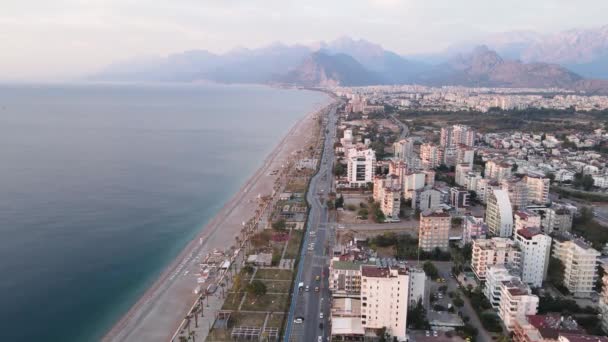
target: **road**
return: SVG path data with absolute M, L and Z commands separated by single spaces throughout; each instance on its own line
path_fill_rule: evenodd
M 328 209 L 320 199 L 325 197 L 332 189 L 333 177 L 334 146 L 337 118 L 335 105 L 329 112 L 321 163 L 318 173 L 311 180 L 306 200 L 311 205 L 305 238 L 302 247 L 297 276 L 287 321 L 284 341 L 317 341 L 321 335 L 323 342 L 328 339 L 330 332 L 327 319 L 329 315 L 331 297 L 328 288 L 327 276 L 330 257 L 328 252 L 335 239 L 336 223 L 330 223 Z M 293 322 L 296 317 L 301 317 L 305 320 L 301 323 Z M 305 287 L 300 291 L 296 285 L 303 281 Z M 319 287 L 319 292 L 315 291 L 315 287 Z M 310 247 L 310 243 L 314 243 L 314 247 Z M 304 289 L 309 286 L 309 292 Z M 315 280 L 318 275 L 320 280 Z M 320 319 L 320 313 L 324 315 Z
M 402 122 L 393 114 L 391 117 L 396 124 L 401 127 L 401 132 L 398 140 L 405 139 L 409 134 L 409 129 L 407 125 Z
M 464 315 L 470 317 L 469 323 L 478 330 L 476 341 L 479 342 L 491 342 L 492 338 L 488 332 L 483 327 L 476 312 L 472 307 L 468 298 L 463 293 L 461 296 L 464 302 L 464 306 L 459 309 Z M 456 280 L 450 276 L 451 272 L 452 262 L 443 262 L 435 261 L 433 262 L 439 271 L 439 276 L 446 279 L 446 284 L 448 287 L 448 291 L 459 292 L 458 284 Z

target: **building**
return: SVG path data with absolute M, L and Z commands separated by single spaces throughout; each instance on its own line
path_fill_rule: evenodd
M 418 190 L 423 189 L 425 185 L 426 175 L 421 172 L 409 172 L 404 176 L 403 187 L 404 194 L 405 194 L 413 190 Z
M 474 162 L 475 151 L 474 148 L 473 148 L 463 144 L 459 144 L 456 150 L 456 163 L 459 164 L 464 164 L 469 165 L 472 169 Z
M 536 227 L 528 227 L 515 231 L 515 240 L 522 253 L 521 274 L 522 281 L 533 287 L 541 287 L 543 282 L 546 278 L 548 269 L 551 247 L 552 238 L 543 233 L 537 225 Z
M 602 342 L 608 340 L 608 338 L 588 335 L 584 331 L 572 317 L 565 317 L 558 314 L 546 314 L 544 315 L 531 315 L 520 317 L 516 319 L 513 331 L 513 342 L 553 342 L 564 341 L 564 337 L 569 340 L 574 336 L 578 336 L 582 339 L 575 341 Z M 592 337 L 595 339 L 588 339 Z
M 567 233 L 563 234 L 555 234 L 554 239 L 553 251 L 553 256 L 561 261 L 564 266 L 564 285 L 575 297 L 588 297 L 594 292 L 593 289 L 597 276 L 597 269 L 600 253 L 583 240 L 575 237 Z
M 393 144 L 394 152 L 394 157 L 399 160 L 406 162 L 412 157 L 414 156 L 414 140 L 410 138 L 406 138 L 398 141 Z
M 378 176 L 374 177 L 373 198 L 380 206 L 380 208 L 386 218 L 393 220 L 397 220 L 400 212 L 401 194 L 401 185 L 398 176 L 396 175 L 389 174 L 386 178 Z
M 425 251 L 432 251 L 438 248 L 445 251 L 449 249 L 449 232 L 451 224 L 451 218 L 450 214 L 442 210 L 428 210 L 420 213 L 419 238 L 419 248 Z
M 410 282 L 408 273 L 403 269 L 381 268 L 374 266 L 361 266 L 361 324 L 365 331 L 379 331 L 384 328 L 392 336 L 396 337 L 398 341 L 407 341 L 407 332 L 406 328 L 408 305 L 409 301 L 408 290 Z
M 512 209 L 508 193 L 504 190 L 493 190 L 488 198 L 486 212 L 486 221 L 490 235 L 501 237 L 512 237 L 513 222 Z
M 421 269 L 415 268 L 410 268 L 409 271 L 410 280 L 409 287 L 409 298 L 411 306 L 415 306 L 420 300 L 424 302 L 426 294 L 426 285 L 426 276 L 425 272 Z
M 437 167 L 443 163 L 444 157 L 444 153 L 443 148 L 437 146 L 430 143 L 426 143 L 421 145 L 420 150 L 420 156 L 422 167 L 426 169 L 432 169 Z
M 529 173 L 523 178 L 527 186 L 528 200 L 529 203 L 544 204 L 549 202 L 550 179 L 545 177 L 546 176 L 533 173 Z
M 330 262 L 328 283 L 329 281 L 329 289 L 331 292 L 333 298 L 345 297 L 360 298 L 361 286 L 361 266 L 366 263 L 347 261 L 341 261 L 333 259 Z
M 541 216 L 541 226 L 544 232 L 548 234 L 557 233 L 563 233 L 570 232 L 572 228 L 573 219 L 576 208 L 569 206 L 561 205 L 554 203 L 551 207 L 543 206 L 529 206 L 525 209 L 536 213 Z
M 450 205 L 458 210 L 466 208 L 470 206 L 470 199 L 469 201 L 470 195 L 467 190 L 455 187 L 451 187 L 450 190 Z
M 415 196 L 412 200 L 412 208 L 417 209 L 421 211 L 433 210 L 439 208 L 441 204 L 441 194 L 438 190 L 434 189 L 426 189 L 418 192 L 415 192 Z
M 500 183 L 494 180 L 483 178 L 477 180 L 475 189 L 472 189 L 476 192 L 478 200 L 485 204 L 486 204 L 489 197 L 493 190 L 497 189 L 501 189 Z
M 528 205 L 529 201 L 528 188 L 527 184 L 519 178 L 514 177 L 507 179 L 502 179 L 500 182 L 501 189 L 507 191 L 509 196 L 510 201 L 513 208 L 524 208 Z
M 608 274 L 605 274 L 602 278 L 602 289 L 600 295 L 598 307 L 602 318 L 601 320 L 602 330 L 606 333 L 608 333 Z
M 469 215 L 464 217 L 463 224 L 463 236 L 462 243 L 465 244 L 470 243 L 474 240 L 479 239 L 485 239 L 487 234 L 487 226 L 481 217 L 477 217 Z
M 503 179 L 509 179 L 512 175 L 512 167 L 510 164 L 500 161 L 492 160 L 488 160 L 485 165 L 484 177 L 488 179 L 492 179 L 497 181 L 501 181 Z
M 521 267 L 521 252 L 514 241 L 506 238 L 495 237 L 490 239 L 481 239 L 473 240 L 471 267 L 477 278 L 481 281 L 485 281 L 487 269 L 491 266 L 496 265 L 505 265 L 511 268 L 517 269 Z
M 441 129 L 440 142 L 441 146 L 449 146 L 462 144 L 468 146 L 473 146 L 475 139 L 475 133 L 470 126 L 463 125 L 454 125 L 450 127 L 444 127 Z
M 357 187 L 364 186 L 372 182 L 375 174 L 376 164 L 376 157 L 373 149 L 362 150 L 350 149 L 348 153 L 347 162 L 347 179 L 351 187 Z
M 516 319 L 524 317 L 528 315 L 535 315 L 537 312 L 539 301 L 538 296 L 532 295 L 529 287 L 521 281 L 513 280 L 515 281 L 503 282 L 501 286 L 501 296 L 499 310 L 498 314 L 508 331 L 513 331 Z
M 501 290 L 502 283 L 517 280 L 521 280 L 519 276 L 520 272 L 519 268 L 507 267 L 504 265 L 494 265 L 487 268 L 486 275 L 485 285 L 483 289 L 485 295 L 494 309 L 500 308 Z
M 515 212 L 514 217 L 514 231 L 529 227 L 541 227 L 541 216 L 534 212 L 529 210 L 519 210 Z
M 399 184 L 404 184 L 404 180 L 406 175 L 408 172 L 408 165 L 404 162 L 400 160 L 397 160 L 393 159 L 389 161 L 389 174 L 392 175 L 396 175 L 399 181 Z

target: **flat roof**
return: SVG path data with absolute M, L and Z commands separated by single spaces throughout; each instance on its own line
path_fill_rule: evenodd
M 332 326 L 331 331 L 332 335 L 364 335 L 364 329 L 361 322 L 361 318 L 349 317 L 332 317 Z

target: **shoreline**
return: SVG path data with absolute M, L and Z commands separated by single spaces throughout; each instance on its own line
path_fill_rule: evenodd
M 259 194 L 265 195 L 273 190 L 273 183 L 279 178 L 275 176 L 269 177 L 272 181 L 263 179 L 281 159 L 288 158 L 294 151 L 288 149 L 298 149 L 302 147 L 296 140 L 308 134 L 306 126 L 316 115 L 335 100 L 329 96 L 324 102 L 295 122 L 264 159 L 261 166 L 251 175 L 239 189 L 205 225 L 201 227 L 196 235 L 184 246 L 182 250 L 169 264 L 146 291 L 139 298 L 102 337 L 102 341 L 121 341 L 129 339 L 131 334 L 145 325 L 148 316 L 156 307 L 154 301 L 160 299 L 180 279 L 179 275 L 188 264 L 196 263 L 195 256 L 203 254 L 205 250 L 223 249 L 234 244 L 234 238 L 241 229 L 241 223 L 236 226 L 227 221 L 235 216 L 242 217 L 242 222 L 248 221 L 254 213 L 242 213 L 238 211 L 248 211 L 248 205 L 251 201 L 252 190 L 256 189 Z M 175 324 L 174 328 L 166 331 L 167 337 L 162 339 L 167 340 L 179 325 Z M 189 307 L 193 302 L 184 295 L 183 303 Z M 178 317 L 181 323 L 182 317 L 175 311 L 172 316 Z M 180 296 L 179 289 L 174 289 L 175 295 Z M 195 286 L 197 282 L 191 281 L 191 289 Z M 175 317 L 165 317 L 169 320 Z

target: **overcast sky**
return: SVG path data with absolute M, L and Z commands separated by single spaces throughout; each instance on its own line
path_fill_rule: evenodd
M 237 46 L 256 47 L 277 41 L 288 43 L 306 43 L 322 40 L 331 40 L 344 35 L 372 41 L 401 54 L 423 53 L 440 51 L 450 44 L 496 32 L 519 30 L 531 30 L 545 33 L 580 27 L 590 27 L 608 24 L 608 0 L 303 0 L 299 1 L 281 0 L 0 0 L 0 79 L 43 79 L 57 77 L 82 75 L 114 62 L 127 60 L 135 57 L 163 55 L 184 50 L 205 49 L 215 52 L 223 52 Z

